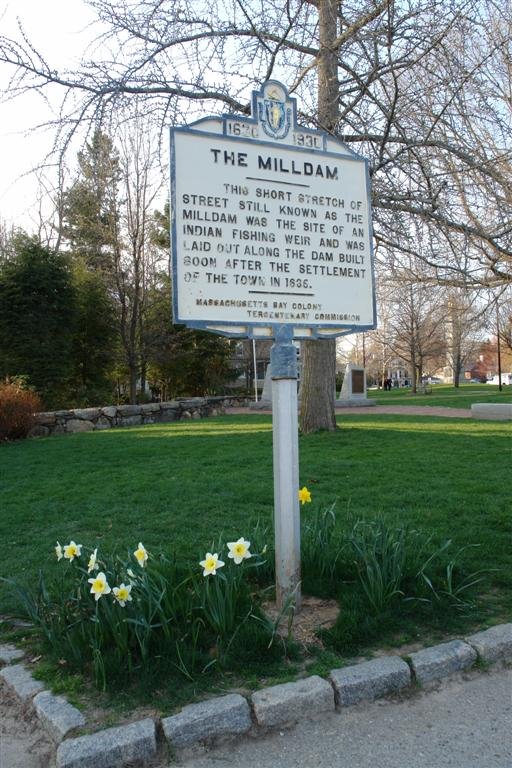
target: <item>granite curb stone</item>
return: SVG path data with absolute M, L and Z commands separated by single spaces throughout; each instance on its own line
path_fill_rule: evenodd
M 493 663 L 500 660 L 512 659 L 512 623 L 495 626 L 487 630 L 476 633 L 466 638 L 466 642 L 474 648 L 482 661 L 489 663 Z
M 294 682 L 281 684 L 255 692 L 251 697 L 254 715 L 258 725 L 262 727 L 270 727 L 284 725 L 297 721 L 305 715 L 313 716 L 335 709 L 334 692 L 330 684 L 318 676 L 313 676 Z
M 334 688 L 337 706 L 349 706 L 364 700 L 370 700 L 394 693 L 410 685 L 411 679 L 411 672 L 409 666 L 400 658 L 396 656 L 390 656 L 375 659 L 335 670 L 331 670 L 329 678 Z
M 56 696 L 47 691 L 43 691 L 34 696 L 33 705 L 38 716 L 43 726 L 56 742 L 61 742 L 69 732 L 86 724 L 85 718 L 80 711 L 67 702 L 65 698 L 61 696 Z
M 0 672 L 0 676 L 5 681 L 8 686 L 22 702 L 27 702 L 44 689 L 43 683 L 34 679 L 30 672 L 21 664 L 4 667 Z
M 335 709 L 335 701 L 344 706 L 394 693 L 408 686 L 411 680 L 410 666 L 420 683 L 428 682 L 471 667 L 479 656 L 485 661 L 512 660 L 512 623 L 496 626 L 468 637 L 466 641 L 455 640 L 411 653 L 409 665 L 397 656 L 389 656 L 331 671 L 328 682 L 315 675 L 296 682 L 270 687 L 254 693 L 251 698 L 253 717 L 246 699 L 238 694 L 231 694 L 184 707 L 178 715 L 166 718 L 162 722 L 163 734 L 174 748 L 188 747 L 220 737 L 241 735 L 250 731 L 254 723 L 263 728 L 288 725 L 305 717 L 312 717 Z M 152 760 L 157 751 L 156 724 L 150 718 L 138 722 L 62 741 L 57 750 L 57 768 L 121 768 L 136 762 L 143 763 Z M 22 664 L 3 667 L 0 676 L 24 704 L 32 699 L 37 716 L 56 741 L 63 739 L 70 729 L 85 725 L 82 714 L 63 699 L 43 690 L 43 684 L 35 679 Z M 23 653 L 11 645 L 0 645 L 0 661 L 19 658 L 12 652 Z M 52 711 L 56 712 L 51 723 Z
M 239 735 L 248 732 L 252 726 L 251 713 L 248 703 L 244 697 L 238 694 L 231 694 L 224 696 L 189 705 L 183 708 L 179 714 L 163 719 L 162 724 L 165 737 L 173 747 L 180 748 L 188 747 L 198 742 L 214 739 L 225 736 Z
M 57 768 L 121 768 L 137 761 L 143 762 L 148 761 L 154 757 L 157 751 L 156 734 L 156 726 L 152 719 L 148 718 L 128 725 L 108 729 L 89 735 L 68 739 L 62 742 L 57 749 L 56 764 Z
M 12 645 L 8 644 L 2 644 L 0 647 L 0 663 L 6 664 L 10 664 L 14 661 L 18 661 L 24 657 L 24 652 Z
M 411 666 L 418 682 L 423 684 L 471 667 L 477 659 L 477 653 L 471 646 L 459 639 L 427 648 L 410 655 Z

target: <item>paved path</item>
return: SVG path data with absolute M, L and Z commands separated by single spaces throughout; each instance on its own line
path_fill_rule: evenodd
M 440 684 L 436 690 L 417 692 L 401 701 L 383 701 L 365 704 L 323 717 L 321 721 L 303 723 L 291 730 L 256 739 L 248 739 L 213 750 L 208 754 L 187 759 L 180 763 L 185 768 L 214 768 L 248 766 L 259 768 L 511 768 L 512 761 L 512 670 L 472 673 L 467 680 L 454 680 Z M 166 763 L 160 768 L 172 768 L 176 763 Z
M 369 416 L 379 414 L 405 415 L 436 416 L 456 418 L 471 418 L 471 409 L 441 407 L 439 406 L 406 406 L 380 405 L 382 406 L 344 407 L 337 407 L 335 410 L 337 415 L 341 415 L 346 416 L 364 414 Z M 264 409 L 238 408 L 230 408 L 226 410 L 226 414 L 270 414 L 271 410 Z

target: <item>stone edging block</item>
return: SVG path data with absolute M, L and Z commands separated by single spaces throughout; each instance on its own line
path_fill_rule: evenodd
M 43 683 L 33 678 L 30 672 L 21 664 L 4 667 L 0 672 L 0 677 L 5 681 L 8 686 L 23 703 L 28 702 L 38 693 L 44 689 Z
M 33 704 L 37 714 L 43 726 L 48 732 L 55 742 L 59 742 L 63 740 L 69 732 L 86 724 L 85 718 L 80 711 L 67 702 L 65 698 L 61 696 L 56 696 L 47 691 L 42 691 L 34 697 Z
M 426 683 L 471 667 L 479 656 L 484 661 L 512 660 L 512 623 L 496 626 L 468 637 L 465 641 L 455 640 L 412 653 L 409 665 L 397 656 L 389 656 L 331 671 L 328 682 L 317 676 L 260 690 L 251 696 L 253 717 L 247 700 L 239 694 L 231 694 L 184 707 L 180 713 L 162 720 L 163 734 L 174 748 L 190 747 L 199 742 L 207 742 L 219 737 L 240 735 L 250 731 L 254 722 L 262 728 L 278 727 L 334 710 L 335 702 L 344 706 L 394 693 L 407 687 L 411 681 L 411 667 L 419 683 Z M 156 723 L 150 718 L 138 722 L 62 741 L 57 750 L 57 768 L 121 768 L 135 761 L 143 763 L 153 759 L 157 753 Z M 0 677 L 22 702 L 28 702 L 34 697 L 33 705 L 42 724 L 58 742 L 71 730 L 85 724 L 82 714 L 63 699 L 43 690 L 43 684 L 35 679 L 21 663 L 0 669 Z M 15 660 L 23 653 L 10 645 L 0 645 L 0 662 Z
M 410 655 L 411 665 L 417 680 L 423 684 L 471 667 L 477 659 L 477 653 L 471 646 L 461 640 L 454 640 L 449 642 L 427 648 Z
M 198 742 L 208 741 L 219 737 L 243 734 L 250 730 L 252 723 L 250 709 L 248 703 L 244 697 L 238 694 L 232 694 L 185 706 L 179 714 L 163 719 L 162 724 L 165 737 L 174 748 L 183 748 L 191 746 Z
M 493 663 L 500 660 L 512 659 L 512 623 L 495 626 L 487 630 L 476 633 L 466 638 L 466 642 L 470 644 L 475 649 L 482 661 L 489 663 Z
M 312 676 L 295 682 L 278 685 L 255 692 L 252 696 L 253 711 L 258 725 L 262 727 L 269 727 L 290 724 L 306 716 L 314 716 L 329 711 L 333 711 L 335 706 L 333 689 L 329 683 L 318 676 Z
M 148 718 L 131 724 L 101 731 L 93 734 L 65 740 L 59 746 L 57 750 L 56 764 L 57 768 L 121 768 L 137 761 L 143 762 L 151 760 L 156 754 L 157 749 L 156 740 L 156 730 L 154 721 Z
M 370 700 L 394 693 L 410 685 L 411 679 L 410 668 L 403 660 L 396 656 L 390 656 L 375 659 L 362 663 L 330 671 L 329 678 L 334 688 L 337 706 L 349 706 L 364 700 Z
M 0 663 L 6 664 L 10 664 L 14 661 L 17 661 L 23 658 L 25 654 L 23 651 L 10 644 L 2 644 L 0 647 Z

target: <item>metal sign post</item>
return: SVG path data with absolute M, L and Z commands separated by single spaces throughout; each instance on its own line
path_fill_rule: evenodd
M 271 360 L 274 446 L 274 474 L 277 601 L 281 605 L 291 597 L 300 606 L 300 549 L 296 348 L 292 340 L 334 337 L 375 328 L 376 318 L 368 162 L 331 134 L 298 126 L 296 103 L 281 83 L 267 80 L 252 96 L 252 116 L 232 115 L 204 118 L 189 126 L 171 129 L 171 256 L 174 322 L 237 338 L 274 339 Z
M 297 350 L 293 343 L 292 329 L 288 326 L 282 325 L 276 328 L 274 336 L 275 340 L 271 350 L 272 404 L 273 420 L 274 517 L 275 541 L 276 591 L 276 601 L 278 609 L 282 609 L 289 599 L 293 600 L 296 613 L 301 609 L 300 571 L 300 517 L 298 495 L 299 481 L 298 470 L 299 462 L 298 439 L 297 376 Z

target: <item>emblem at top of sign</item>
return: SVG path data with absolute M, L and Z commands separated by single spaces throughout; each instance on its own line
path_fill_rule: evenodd
M 257 116 L 260 124 L 266 134 L 274 139 L 285 139 L 291 127 L 292 117 L 292 101 L 288 98 L 285 88 L 275 81 L 269 81 L 264 85 L 262 95 L 256 97 L 257 105 Z

